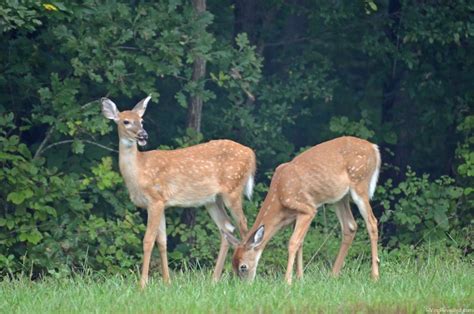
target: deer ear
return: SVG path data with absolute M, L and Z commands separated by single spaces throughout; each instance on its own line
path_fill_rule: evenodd
M 149 95 L 149 96 L 145 98 L 138 103 L 137 104 L 132 110 L 133 111 L 137 113 L 140 117 L 144 117 L 143 116 L 146 110 L 148 102 L 150 101 L 151 97 L 151 95 Z
M 227 231 L 225 230 L 221 230 L 221 231 L 224 235 L 224 236 L 227 240 L 234 248 L 238 246 L 240 242 L 236 237 Z
M 252 244 L 251 242 L 251 247 L 254 248 L 261 244 L 263 240 L 264 234 L 264 225 L 261 225 L 254 234 Z
M 102 109 L 102 114 L 107 118 L 116 121 L 120 118 L 118 116 L 119 112 L 114 102 L 107 98 L 103 98 L 101 99 Z

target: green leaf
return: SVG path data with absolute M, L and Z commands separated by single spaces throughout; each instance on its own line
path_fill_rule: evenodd
M 439 226 L 445 230 L 446 230 L 449 228 L 448 219 L 445 213 L 438 210 L 434 212 L 434 219 Z
M 34 230 L 28 234 L 27 238 L 28 242 L 32 243 L 33 244 L 38 244 L 41 240 L 43 237 L 41 233 L 37 230 L 36 229 Z
M 176 9 L 180 4 L 181 6 L 181 0 L 169 0 L 168 5 L 168 13 L 170 13 L 176 10 Z
M 384 134 L 384 141 L 388 143 L 393 145 L 397 144 L 398 138 L 397 134 L 393 131 L 392 131 Z
M 25 158 L 29 159 L 33 158 L 32 157 L 31 153 L 25 144 L 21 144 L 18 146 L 18 150 Z
M 72 144 L 72 151 L 76 154 L 83 154 L 84 152 L 84 147 L 85 147 L 84 143 L 80 140 L 75 139 Z
M 181 107 L 186 108 L 188 107 L 187 101 L 185 96 L 182 92 L 178 92 L 175 96 L 175 98 L 178 102 L 178 103 Z
M 9 193 L 7 197 L 7 201 L 9 201 L 16 205 L 19 205 L 23 203 L 25 199 L 29 198 L 33 196 L 33 191 L 29 189 L 25 190 L 19 191 Z
M 378 8 L 375 2 L 371 1 L 369 1 L 367 2 L 369 6 L 373 11 L 377 11 L 378 9 Z

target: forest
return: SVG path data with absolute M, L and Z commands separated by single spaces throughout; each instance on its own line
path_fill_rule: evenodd
M 448 1 L 374 0 L 343 1 L 265 0 L 163 0 L 157 1 L 119 0 L 49 1 L 19 0 L 2 2 L 0 9 L 0 162 L 0 276 L 14 276 L 26 272 L 33 279 L 45 275 L 65 275 L 86 270 L 107 274 L 136 272 L 140 266 L 147 213 L 132 204 L 118 168 L 118 139 L 116 126 L 101 115 L 100 97 L 110 97 L 121 110 L 128 110 L 148 95 L 152 97 L 143 121 L 150 138 L 144 150 L 182 148 L 215 139 L 230 139 L 254 149 L 257 157 L 254 197 L 243 205 L 250 227 L 268 190 L 269 182 L 276 167 L 314 145 L 344 135 L 356 136 L 378 144 L 382 157 L 382 169 L 372 205 L 379 224 L 381 258 L 399 259 L 437 255 L 447 258 L 472 258 L 474 209 L 474 2 L 466 0 Z M 169 263 L 174 271 L 200 266 L 212 269 L 219 247 L 219 232 L 204 208 L 171 208 L 166 210 Z M 341 241 L 338 222 L 331 206 L 321 207 L 305 241 L 305 261 L 318 260 L 332 265 Z M 262 258 L 263 273 L 282 272 L 286 264 L 289 230 L 274 237 Z M 370 260 L 370 247 L 364 221 L 352 206 L 360 228 L 347 261 Z M 158 252 L 151 265 L 158 272 Z

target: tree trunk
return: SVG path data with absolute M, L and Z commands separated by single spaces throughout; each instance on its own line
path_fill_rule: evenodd
M 203 102 L 202 98 L 198 95 L 192 95 L 190 101 L 188 108 L 187 123 L 187 127 L 199 132 L 201 131 L 201 123 Z M 205 76 L 206 70 L 206 62 L 204 58 L 198 55 L 194 61 L 193 67 L 193 71 L 192 80 L 196 82 L 200 80 Z
M 187 123 L 186 127 L 194 130 L 197 132 L 201 132 L 201 125 L 203 101 L 201 96 L 197 95 L 191 95 L 190 101 L 187 114 Z M 205 78 L 206 70 L 206 61 L 203 56 L 197 55 L 194 60 L 193 67 L 192 81 L 197 82 Z M 182 215 L 182 219 L 185 224 L 190 227 L 194 226 L 196 222 L 196 209 L 192 208 L 185 209 Z M 205 12 L 206 8 L 206 0 L 193 0 L 192 4 L 195 11 L 198 16 Z M 189 237 L 187 242 L 191 247 L 195 241 L 194 237 Z
M 202 110 L 203 102 L 202 98 L 198 95 L 191 95 L 190 103 L 188 107 L 187 122 L 187 127 L 199 132 L 201 131 L 201 126 Z M 206 69 L 206 60 L 201 56 L 196 56 L 194 61 L 193 68 L 192 81 L 198 82 L 205 77 Z M 205 12 L 206 8 L 206 0 L 193 0 L 192 2 L 194 10 L 198 16 Z

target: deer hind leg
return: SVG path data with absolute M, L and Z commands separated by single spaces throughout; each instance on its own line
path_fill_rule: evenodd
M 163 213 L 160 222 L 156 239 L 156 243 L 157 243 L 159 249 L 161 262 L 162 270 L 163 281 L 166 283 L 170 283 L 169 270 L 168 266 L 167 251 L 167 242 L 166 225 L 166 221 L 165 216 L 163 211 Z
M 350 207 L 349 201 L 349 197 L 347 194 L 345 197 L 335 204 L 336 208 L 336 214 L 338 218 L 341 225 L 342 235 L 342 241 L 341 246 L 333 267 L 332 273 L 336 276 L 340 273 L 345 258 L 355 236 L 357 229 L 357 225 L 352 214 Z
M 161 220 L 164 219 L 164 207 L 162 203 L 154 203 L 149 206 L 148 209 L 147 225 L 145 235 L 143 241 L 143 251 L 144 251 L 142 272 L 140 281 L 142 289 L 147 285 L 148 281 L 149 268 L 153 247 L 158 234 Z
M 299 250 L 297 251 L 296 262 L 296 267 L 297 279 L 301 279 L 303 276 L 304 269 L 303 266 L 303 243 L 302 243 Z
M 229 247 L 228 241 L 224 235 L 223 231 L 233 232 L 235 228 L 231 223 L 230 219 L 226 212 L 224 207 L 220 206 L 216 203 L 212 203 L 207 205 L 205 205 L 211 217 L 219 228 L 221 239 L 221 243 L 220 248 L 216 262 L 216 264 L 213 275 L 213 281 L 218 281 L 221 276 L 225 260 Z
M 359 210 L 365 221 L 371 243 L 372 265 L 372 276 L 374 280 L 377 280 L 379 276 L 378 253 L 378 235 L 377 220 L 374 215 L 371 206 L 369 202 L 368 186 L 362 186 L 366 184 L 360 184 L 354 188 L 351 188 L 351 196 L 353 200 L 356 204 Z
M 296 220 L 294 231 L 290 239 L 288 247 L 288 261 L 286 273 L 285 278 L 288 284 L 292 284 L 292 275 L 295 258 L 297 252 L 301 250 L 302 255 L 302 247 L 304 238 L 315 215 L 316 211 L 312 208 L 301 203 L 301 210 L 299 210 Z M 300 262 L 300 256 L 298 259 L 298 265 Z M 301 260 L 301 269 L 302 267 L 302 258 Z M 297 265 L 298 269 L 300 267 Z M 302 270 L 301 275 L 302 277 Z
M 248 233 L 247 221 L 246 217 L 243 211 L 242 202 L 242 190 L 237 191 L 227 194 L 223 194 L 222 197 L 224 203 L 226 207 L 230 209 L 231 214 L 236 221 L 238 222 L 239 230 L 241 238 L 245 238 L 243 237 Z

